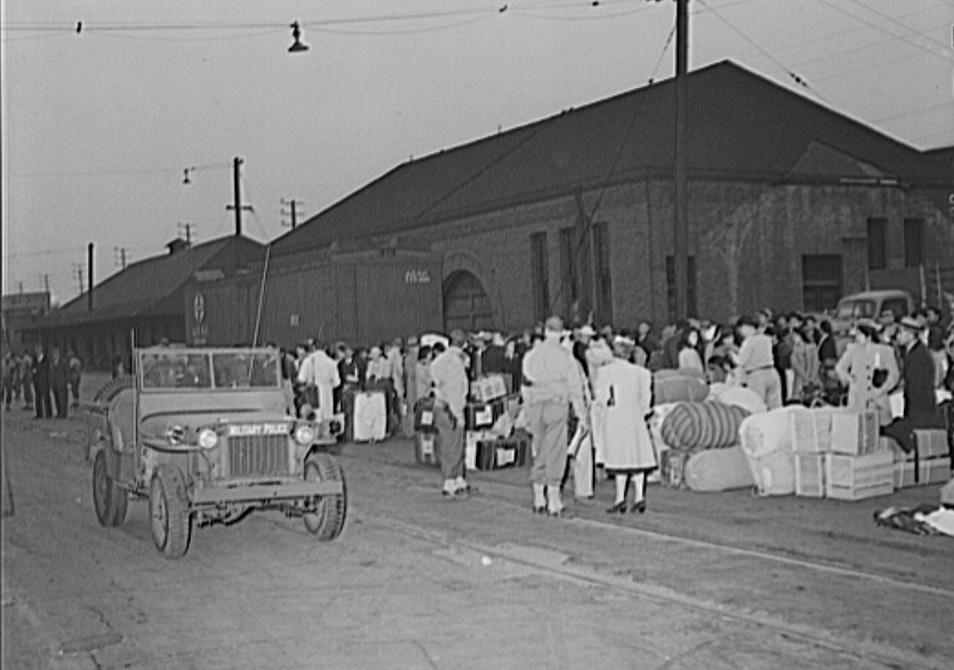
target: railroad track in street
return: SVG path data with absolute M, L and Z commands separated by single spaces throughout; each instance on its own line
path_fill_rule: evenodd
M 767 631 L 784 639 L 795 640 L 853 659 L 873 663 L 885 668 L 939 670 L 950 669 L 950 659 L 931 657 L 877 641 L 852 639 L 814 627 L 788 622 L 762 612 L 752 613 L 674 591 L 667 587 L 608 573 L 582 564 L 554 559 L 552 551 L 522 552 L 510 546 L 485 544 L 388 517 L 363 518 L 364 523 L 385 528 L 444 547 L 451 546 L 491 560 L 505 561 L 558 578 L 685 609 Z M 583 526 L 599 530 L 612 530 L 649 540 L 681 544 L 690 549 L 717 551 L 729 556 L 773 562 L 849 580 L 860 580 L 908 593 L 911 598 L 928 595 L 954 603 L 954 590 L 841 566 L 788 556 L 781 553 L 752 549 L 578 516 L 574 519 L 555 521 L 551 523 Z M 482 492 L 470 498 L 478 504 L 529 513 L 527 507 L 502 497 L 484 494 L 498 488 L 515 492 L 521 485 L 499 481 L 481 481 Z M 432 473 L 413 464 L 376 462 L 377 466 L 394 469 L 406 474 L 415 473 L 423 477 L 406 477 L 416 484 L 425 476 L 430 480 Z M 431 484 L 420 490 L 430 490 Z

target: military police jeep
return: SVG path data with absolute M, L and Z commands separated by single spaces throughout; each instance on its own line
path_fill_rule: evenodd
M 289 412 L 288 399 L 281 384 L 279 351 L 267 348 L 225 349 L 156 347 L 134 350 L 133 375 L 113 380 L 98 393 L 91 407 L 87 454 L 93 466 L 92 481 L 94 508 L 101 526 L 118 527 L 125 520 L 129 497 L 148 500 L 151 531 L 157 549 L 168 558 L 182 557 L 188 549 L 193 527 L 235 523 L 254 510 L 272 509 L 302 518 L 308 531 L 321 540 L 333 540 L 343 531 L 347 508 L 346 487 L 341 467 L 329 451 L 344 427 L 340 417 L 319 422 L 296 418 Z

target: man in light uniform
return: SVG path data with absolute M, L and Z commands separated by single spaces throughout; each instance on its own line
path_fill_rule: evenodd
M 334 389 L 341 384 L 337 364 L 319 344 L 301 363 L 297 377 L 299 383 L 317 388 L 318 406 L 315 410 L 315 419 L 320 421 L 332 418 L 334 414 Z
M 528 352 L 523 361 L 524 388 L 523 395 L 526 408 L 528 428 L 533 437 L 533 464 L 531 472 L 534 499 L 533 508 L 536 513 L 546 512 L 551 516 L 561 517 L 565 515 L 560 493 L 560 486 L 566 466 L 568 407 L 571 402 L 576 414 L 589 430 L 589 416 L 584 401 L 580 367 L 569 350 L 560 344 L 565 331 L 563 319 L 553 316 L 546 320 L 543 341 Z
M 443 495 L 447 498 L 464 498 L 472 491 L 465 478 L 464 455 L 464 434 L 466 398 L 469 386 L 463 349 L 467 337 L 462 330 L 454 330 L 450 335 L 450 346 L 436 357 L 430 366 L 434 397 L 436 401 L 434 422 L 439 434 L 443 483 Z
M 771 337 L 758 330 L 755 320 L 748 318 L 741 318 L 738 323 L 739 332 L 744 339 L 738 355 L 738 375 L 741 383 L 756 392 L 770 410 L 782 407 L 782 393 L 780 376 L 774 366 Z

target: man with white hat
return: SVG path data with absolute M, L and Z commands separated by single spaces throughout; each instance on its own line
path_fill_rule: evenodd
M 436 403 L 434 421 L 439 434 L 444 497 L 454 499 L 465 498 L 473 489 L 466 483 L 464 460 L 464 431 L 466 398 L 469 387 L 464 355 L 462 348 L 466 342 L 466 334 L 460 330 L 453 330 L 450 335 L 450 346 L 433 360 L 430 369 Z
M 554 517 L 566 516 L 560 493 L 560 487 L 566 467 L 568 410 L 570 403 L 580 420 L 588 424 L 588 418 L 583 395 L 583 383 L 579 366 L 569 351 L 561 345 L 561 338 L 565 335 L 564 324 L 560 317 L 552 316 L 545 321 L 544 341 L 528 352 L 523 361 L 524 397 L 528 427 L 533 437 L 533 463 L 531 473 L 533 492 L 533 510 L 538 513 L 546 513 Z

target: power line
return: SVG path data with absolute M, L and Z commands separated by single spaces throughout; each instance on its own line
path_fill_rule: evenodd
M 732 30 L 774 63 L 787 74 L 792 78 L 795 83 L 808 90 L 814 93 L 817 97 L 830 106 L 830 104 L 821 93 L 816 90 L 802 77 L 787 67 L 774 56 L 755 42 L 712 8 L 711 7 L 713 15 Z M 702 4 L 708 6 L 703 0 L 697 0 Z
M 947 61 L 950 59 L 936 52 L 932 49 L 924 46 L 907 38 L 885 30 L 878 24 L 858 16 L 841 8 L 827 0 L 815 0 L 815 1 L 828 7 L 833 10 L 871 27 L 881 32 L 929 54 Z
M 941 48 L 946 48 L 947 45 L 932 38 L 921 32 L 915 30 L 893 17 L 867 5 L 859 0 L 848 0 L 854 4 L 858 5 L 871 12 L 883 18 L 887 21 L 900 27 L 909 32 L 913 33 L 930 41 Z

